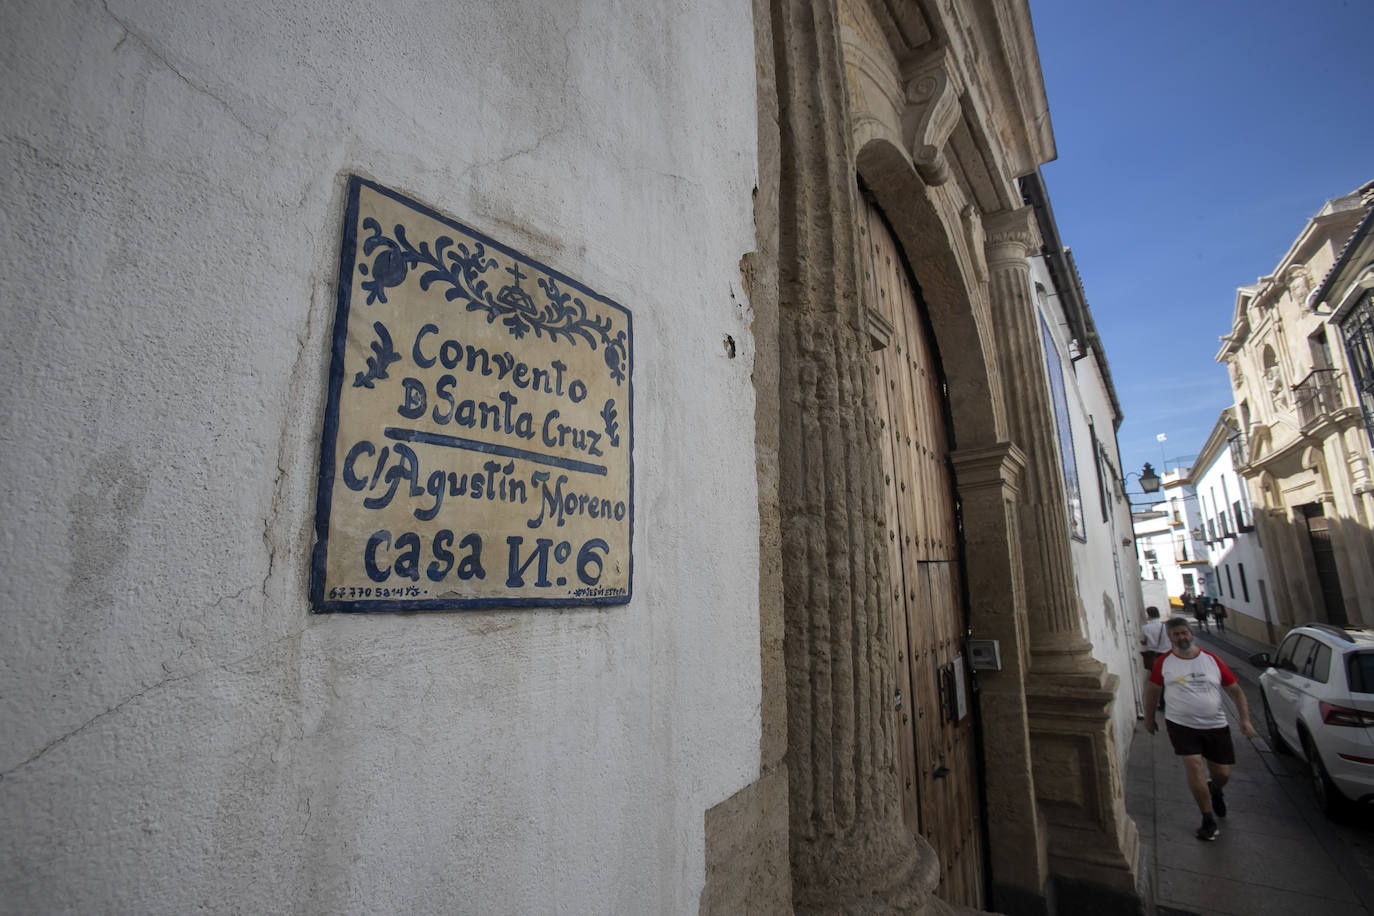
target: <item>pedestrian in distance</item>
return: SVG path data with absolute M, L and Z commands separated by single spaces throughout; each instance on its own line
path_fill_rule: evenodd
M 1158 608 L 1154 606 L 1147 606 L 1145 610 L 1147 619 L 1141 628 L 1140 649 L 1145 670 L 1152 670 L 1155 661 L 1159 655 L 1171 651 L 1172 647 Z
M 1224 605 L 1217 601 L 1212 607 L 1212 617 L 1219 633 L 1225 633 L 1225 622 L 1227 615 L 1227 611 Z
M 1209 612 L 1208 604 L 1205 598 L 1196 598 L 1194 601 L 1194 611 L 1195 617 L 1200 629 L 1204 632 L 1210 632 L 1208 624 Z
M 1141 628 L 1140 651 L 1145 672 L 1152 671 L 1156 660 L 1160 655 L 1171 651 L 1172 645 L 1167 634 L 1164 621 L 1160 617 L 1159 609 L 1153 605 L 1145 608 L 1147 619 Z M 1164 709 L 1164 701 L 1161 697 L 1159 709 Z
M 1234 673 L 1216 655 L 1197 646 L 1189 621 L 1182 616 L 1169 619 L 1165 627 L 1173 649 L 1156 660 L 1146 688 L 1144 727 L 1151 736 L 1156 733 L 1155 706 L 1162 694 L 1169 705 L 1165 715 L 1166 729 L 1176 755 L 1183 758 L 1186 781 L 1203 818 L 1196 835 L 1199 840 L 1214 841 L 1220 833 L 1217 819 L 1226 817 L 1227 807 L 1223 791 L 1236 757 L 1222 697 L 1223 690 L 1233 700 L 1239 715 L 1241 733 L 1248 739 L 1255 735 L 1244 693 Z

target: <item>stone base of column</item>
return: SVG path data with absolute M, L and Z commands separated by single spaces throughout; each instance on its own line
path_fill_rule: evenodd
M 844 837 L 807 841 L 794 837 L 794 874 L 793 903 L 795 913 L 819 916 L 823 914 L 920 914 L 924 916 L 951 913 L 972 913 L 976 911 L 952 907 L 934 896 L 941 872 L 937 854 L 923 838 L 907 833 L 904 827 L 898 827 L 899 834 L 887 842 L 866 844 L 870 849 L 857 848 L 854 840 Z
M 1032 635 L 1030 642 L 1031 663 L 1030 668 L 1032 678 L 1041 677 L 1047 686 L 1062 687 L 1077 687 L 1089 690 L 1101 689 L 1107 676 L 1105 666 L 1092 657 L 1092 645 L 1084 638 L 1076 634 L 1069 635 L 1040 633 Z
M 1049 829 L 1049 868 L 1058 885 L 1073 887 L 1075 897 L 1091 896 L 1095 887 L 1107 898 L 1136 899 L 1139 838 L 1135 824 L 1127 815 L 1111 711 L 1119 680 L 1089 655 L 1056 651 L 1044 656 L 1035 651 L 1027 687 L 1028 718 L 1037 799 Z

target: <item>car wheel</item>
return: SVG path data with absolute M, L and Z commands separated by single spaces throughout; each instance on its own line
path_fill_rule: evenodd
M 1314 743 L 1309 739 L 1305 739 L 1304 743 L 1310 779 L 1318 809 L 1330 819 L 1334 821 L 1342 820 L 1348 806 L 1345 798 L 1329 777 Z
M 1278 726 L 1266 697 L 1262 693 L 1261 695 L 1264 718 L 1270 745 L 1277 754 L 1289 754 L 1290 750 L 1284 741 L 1279 731 Z

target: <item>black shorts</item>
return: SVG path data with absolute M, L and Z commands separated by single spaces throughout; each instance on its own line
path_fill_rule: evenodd
M 1210 762 L 1226 765 L 1233 765 L 1236 759 L 1229 726 L 1212 729 L 1197 729 L 1177 724 L 1166 719 L 1166 728 L 1176 755 L 1183 756 L 1200 755 Z

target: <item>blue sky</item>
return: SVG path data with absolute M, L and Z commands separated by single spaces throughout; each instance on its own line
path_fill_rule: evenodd
M 1214 358 L 1230 328 L 1237 288 L 1272 272 L 1306 222 L 1326 202 L 1374 178 L 1374 84 L 1368 43 L 1374 31 L 1374 0 L 1252 0 L 1165 0 L 1148 4 L 1103 0 L 1030 0 L 1059 158 L 1042 169 L 1064 244 L 1073 249 L 1125 417 L 1118 436 L 1124 470 L 1137 472 L 1145 461 L 1161 466 L 1160 432 L 1168 436 L 1164 451 L 1170 461 L 1197 454 L 1231 393 L 1225 369 Z

